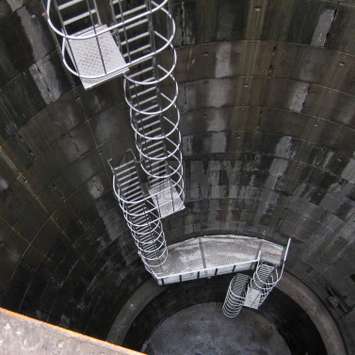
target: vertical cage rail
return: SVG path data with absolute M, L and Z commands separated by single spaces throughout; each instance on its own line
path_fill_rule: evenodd
M 244 304 L 247 286 L 250 278 L 246 275 L 239 273 L 237 273 L 232 279 L 230 283 L 224 303 L 222 309 L 224 315 L 228 318 L 232 319 L 237 317 L 241 311 Z
M 113 173 L 113 190 L 121 208 L 128 227 L 138 249 L 138 252 L 148 272 L 155 272 L 166 260 L 168 255 L 168 251 L 159 212 L 150 197 L 145 194 L 138 174 L 137 163 L 135 159 L 131 159 L 112 169 Z
M 130 122 L 135 135 L 136 147 L 139 153 L 141 167 L 148 177 L 149 191 L 161 214 L 162 218 L 184 208 L 184 188 L 181 146 L 181 135 L 179 129 L 180 113 L 176 103 L 178 95 L 178 86 L 173 74 L 177 60 L 176 52 L 172 44 L 175 32 L 175 24 L 171 15 L 164 6 L 168 1 L 157 1 L 149 0 L 132 2 L 121 0 L 113 0 L 111 5 L 114 21 L 121 21 L 124 25 L 117 33 L 118 38 L 124 58 L 132 64 L 129 72 L 124 75 L 124 89 L 126 101 L 130 109 Z M 144 14 L 140 21 L 128 24 L 130 19 L 140 13 Z

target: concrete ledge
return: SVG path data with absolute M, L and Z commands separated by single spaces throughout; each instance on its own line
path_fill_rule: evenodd
M 142 354 L 137 352 L 93 338 L 77 333 L 15 313 L 0 308 L 0 354 L 13 355 L 25 355 L 29 354 L 42 355 L 70 355 L 74 354 L 109 355 L 137 355 Z
M 326 308 L 316 295 L 299 280 L 295 277 L 289 274 L 285 274 L 277 287 L 284 293 L 287 295 L 303 309 L 309 316 L 319 332 L 327 351 L 327 354 L 332 355 L 347 355 L 343 339 L 335 322 Z

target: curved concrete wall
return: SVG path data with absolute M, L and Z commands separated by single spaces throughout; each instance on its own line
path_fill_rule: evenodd
M 288 237 L 294 238 L 287 269 L 312 288 L 329 308 L 338 321 L 350 349 L 354 349 L 355 305 L 354 235 L 355 165 L 354 155 L 355 127 L 355 1 L 283 0 L 178 0 L 170 2 L 179 28 L 175 44 L 180 45 L 177 77 L 180 82 L 180 104 L 182 109 L 187 192 L 187 210 L 166 222 L 166 233 L 170 242 L 180 241 L 195 235 L 214 233 L 250 234 L 284 244 Z M 1 305 L 98 336 L 105 336 L 115 315 L 133 292 L 147 277 L 137 259 L 134 248 L 111 192 L 111 180 L 106 158 L 118 159 L 133 144 L 119 79 L 87 93 L 62 68 L 53 39 L 46 25 L 41 4 L 36 0 L 11 1 L 0 0 L 0 249 L 1 256 L 0 281 Z

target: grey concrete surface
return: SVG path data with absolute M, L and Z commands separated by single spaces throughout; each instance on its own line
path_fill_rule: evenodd
M 294 301 L 301 306 L 303 310 L 307 313 L 318 330 L 329 355 L 330 354 L 345 355 L 347 354 L 344 342 L 338 326 L 334 321 L 324 305 L 310 289 L 306 287 L 301 281 L 289 274 L 286 274 L 284 278 L 280 282 L 278 286 L 279 289 L 286 294 Z
M 72 355 L 74 354 L 83 355 L 144 355 L 143 354 L 115 345 L 58 327 L 5 310 L 0 307 L 0 355 Z
M 144 345 L 142 349 L 150 355 L 291 355 L 290 351 L 282 337 L 278 332 L 274 325 L 270 323 L 258 313 L 246 310 L 235 320 L 231 320 L 224 317 L 221 311 L 221 304 L 211 303 L 192 306 L 183 310 L 166 319 L 153 333 L 151 337 Z

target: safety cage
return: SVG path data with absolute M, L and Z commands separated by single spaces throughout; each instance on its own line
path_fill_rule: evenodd
M 131 69 L 135 75 L 133 80 L 141 81 L 135 67 L 142 65 L 148 67 L 153 57 L 158 60 L 165 50 L 172 52 L 172 60 L 168 69 L 158 69 L 165 75 L 172 71 L 176 63 L 176 56 L 172 43 L 175 32 L 175 24 L 169 12 L 166 8 L 168 0 L 51 0 L 45 0 L 47 19 L 50 28 L 58 37 L 61 48 L 61 54 L 64 65 L 70 73 L 80 78 L 86 90 L 125 73 Z

